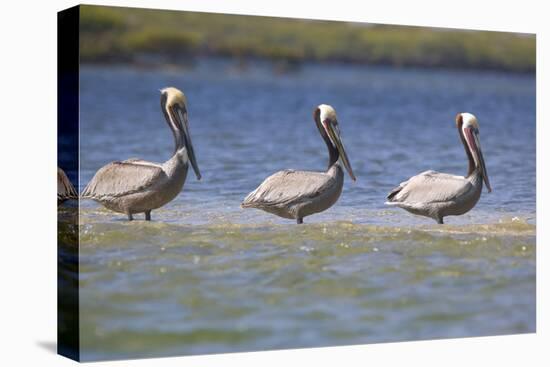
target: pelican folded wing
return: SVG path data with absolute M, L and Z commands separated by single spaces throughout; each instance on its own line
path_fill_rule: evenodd
M 143 161 L 143 163 L 135 159 L 130 160 L 113 162 L 101 168 L 87 186 L 82 194 L 83 197 L 98 199 L 105 197 L 119 197 L 143 191 L 163 182 L 167 177 L 160 165 L 156 165 Z

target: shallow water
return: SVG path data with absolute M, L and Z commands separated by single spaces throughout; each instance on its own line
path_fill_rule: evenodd
M 81 75 L 81 189 L 101 166 L 113 160 L 135 157 L 162 162 L 172 154 L 172 138 L 159 109 L 159 88 L 172 84 L 187 92 L 191 134 L 203 179 L 198 182 L 190 169 L 183 192 L 171 203 L 153 213 L 153 222 L 126 222 L 123 215 L 113 213 L 92 202 L 82 202 L 80 264 L 81 342 L 84 360 L 236 351 L 535 332 L 535 79 L 531 76 L 490 73 L 309 65 L 294 73 L 277 75 L 264 63 L 243 71 L 221 60 L 201 62 L 190 70 L 144 70 L 120 68 L 84 68 Z M 305 218 L 304 226 L 259 211 L 239 209 L 239 202 L 268 175 L 283 168 L 324 170 L 328 157 L 311 116 L 314 106 L 327 102 L 336 108 L 345 145 L 358 181 L 352 184 L 348 176 L 339 202 L 324 213 Z M 386 193 L 401 181 L 428 168 L 463 175 L 468 165 L 454 125 L 456 112 L 471 111 L 479 118 L 481 143 L 494 192 L 484 193 L 476 207 L 463 217 L 447 217 L 445 226 L 383 205 Z

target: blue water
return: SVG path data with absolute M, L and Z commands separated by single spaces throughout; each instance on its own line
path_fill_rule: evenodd
M 536 211 L 535 80 L 533 76 L 485 72 L 309 65 L 288 74 L 275 73 L 270 64 L 252 64 L 243 70 L 224 60 L 202 60 L 194 68 L 154 70 L 117 67 L 84 67 L 80 75 L 81 190 L 99 168 L 111 161 L 135 157 L 160 162 L 167 160 L 173 152 L 173 140 L 160 110 L 160 88 L 173 85 L 184 91 L 188 99 L 190 129 L 203 179 L 198 182 L 190 169 L 183 192 L 171 203 L 152 213 L 153 222 L 126 222 L 124 215 L 111 212 L 91 201 L 81 203 L 81 339 L 84 359 L 118 358 L 253 350 L 530 332 L 535 331 L 535 217 Z M 337 110 L 342 136 L 358 182 L 347 179 L 338 203 L 325 212 L 305 218 L 305 226 L 256 210 L 239 208 L 240 201 L 268 175 L 285 168 L 324 170 L 329 157 L 312 118 L 313 109 L 320 103 L 329 103 Z M 448 217 L 444 226 L 401 210 L 383 206 L 388 191 L 411 176 L 428 169 L 465 175 L 468 164 L 453 121 L 458 112 L 474 112 L 480 124 L 480 138 L 493 193 L 485 192 L 474 209 L 462 217 Z

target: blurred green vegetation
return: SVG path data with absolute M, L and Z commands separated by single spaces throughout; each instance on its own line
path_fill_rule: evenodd
M 258 58 L 295 64 L 306 61 L 323 62 L 344 62 L 380 65 L 502 70 L 520 72 L 535 72 L 536 65 L 535 40 L 534 35 L 481 31 L 469 31 L 402 26 L 393 26 L 338 22 L 188 12 L 93 6 L 83 5 L 81 9 L 81 61 L 87 63 L 133 63 L 142 55 L 154 56 L 165 61 L 176 63 L 183 58 L 189 60 L 196 56 L 227 56 L 239 59 Z

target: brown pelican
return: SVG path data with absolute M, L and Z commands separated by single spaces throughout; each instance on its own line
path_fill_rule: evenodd
M 138 159 L 131 159 L 113 162 L 99 169 L 82 193 L 82 197 L 92 199 L 102 204 L 107 208 L 114 211 L 127 214 L 129 220 L 133 220 L 133 214 L 144 212 L 146 221 L 151 219 L 151 210 L 159 208 L 174 199 L 181 191 L 187 176 L 188 164 L 190 162 L 195 172 L 197 179 L 200 180 L 201 176 L 196 160 L 189 130 L 187 112 L 187 103 L 185 95 L 179 90 L 172 87 L 161 89 L 161 108 L 167 122 L 173 134 L 175 143 L 175 151 L 173 157 L 164 163 L 154 163 Z
M 287 219 L 296 219 L 298 224 L 303 223 L 303 217 L 326 210 L 338 200 L 342 190 L 344 178 L 344 173 L 339 162 L 340 157 L 352 180 L 356 180 L 342 142 L 335 110 L 331 106 L 322 104 L 315 109 L 313 116 L 320 133 L 327 146 L 329 154 L 328 170 L 324 172 L 286 170 L 277 172 L 269 177 L 255 190 L 248 195 L 241 204 L 241 208 L 257 208 Z
M 456 126 L 465 149 L 469 164 L 468 173 L 465 177 L 442 173 L 430 170 L 417 175 L 402 183 L 388 194 L 386 204 L 400 207 L 414 214 L 430 217 L 436 220 L 438 224 L 443 224 L 443 217 L 451 215 L 461 215 L 472 209 L 480 198 L 483 184 L 482 179 L 490 193 L 492 191 L 487 173 L 479 139 L 479 127 L 476 117 L 469 113 L 461 113 L 456 116 Z
M 74 187 L 65 173 L 62 169 L 58 167 L 57 170 L 57 196 L 58 206 L 64 202 L 68 200 L 73 199 L 78 200 L 78 194 Z

